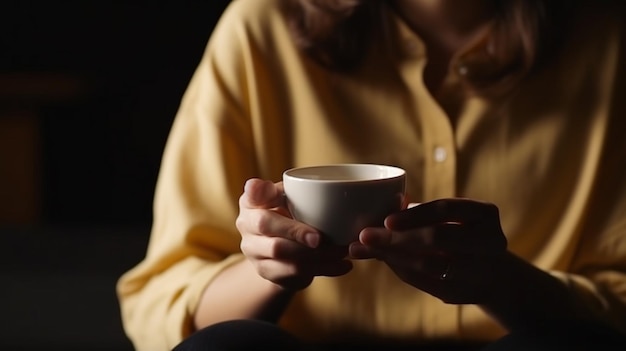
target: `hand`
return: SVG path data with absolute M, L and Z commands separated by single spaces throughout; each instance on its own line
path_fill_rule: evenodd
M 340 247 L 321 245 L 321 236 L 317 230 L 305 224 L 292 219 L 286 207 L 282 184 L 256 179 L 250 179 L 246 183 L 239 201 L 240 212 L 236 221 L 236 225 L 241 235 L 241 251 L 253 265 L 260 276 L 286 289 L 292 290 L 302 289 L 308 286 L 315 276 L 338 276 L 348 273 L 352 268 L 352 262 L 346 259 L 348 249 Z
M 448 303 L 479 303 L 485 299 L 490 290 L 497 282 L 492 273 L 506 252 L 507 241 L 501 229 L 498 210 L 495 205 L 471 200 L 454 198 L 438 200 L 418 205 L 387 217 L 384 228 L 366 228 L 360 233 L 359 242 L 350 245 L 350 256 L 357 259 L 375 258 L 386 262 L 395 273 L 406 283 L 431 294 Z

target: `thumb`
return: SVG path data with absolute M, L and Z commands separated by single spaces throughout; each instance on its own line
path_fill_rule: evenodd
M 242 198 L 245 206 L 252 208 L 271 208 L 283 206 L 284 202 L 281 183 L 274 184 L 273 182 L 256 178 L 252 178 L 247 180 L 244 186 L 244 195 Z

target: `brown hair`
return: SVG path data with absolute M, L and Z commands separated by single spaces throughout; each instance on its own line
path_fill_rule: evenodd
M 468 74 L 463 77 L 469 87 L 476 91 L 485 91 L 515 81 L 536 67 L 549 53 L 555 46 L 575 1 L 571 0 L 493 0 L 496 12 L 489 34 L 480 46 L 482 50 L 472 50 L 464 54 L 461 61 L 468 67 Z M 291 0 L 293 4 L 290 21 L 297 44 L 320 64 L 328 68 L 339 71 L 345 71 L 355 68 L 366 53 L 375 31 L 383 26 L 379 8 L 386 0 Z

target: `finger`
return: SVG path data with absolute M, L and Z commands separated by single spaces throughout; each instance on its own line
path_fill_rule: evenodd
M 379 254 L 376 249 L 369 246 L 364 245 L 359 242 L 352 242 L 349 247 L 349 254 L 350 258 L 355 259 L 366 259 L 379 258 Z
M 314 276 L 301 274 L 299 266 L 292 262 L 287 262 L 269 259 L 265 259 L 263 260 L 253 261 L 258 275 L 265 279 L 270 281 L 278 285 L 292 289 L 300 290 L 306 288 L 312 281 Z
M 382 247 L 391 245 L 393 236 L 392 231 L 386 228 L 376 227 L 369 227 L 362 230 L 359 234 L 359 242 L 366 246 L 382 246 Z
M 499 226 L 499 215 L 497 207 L 493 204 L 466 199 L 458 198 L 442 199 L 424 203 L 418 205 L 409 209 L 388 216 L 385 221 L 385 226 L 390 229 L 395 230 L 403 230 L 431 225 L 439 223 L 455 222 L 462 223 L 473 223 L 486 221 L 488 223 L 497 223 Z
M 463 252 L 476 252 L 482 245 L 482 241 L 479 236 L 466 233 L 465 226 L 457 223 L 445 223 L 403 231 L 393 231 L 383 228 L 367 228 L 362 231 L 360 237 L 360 241 L 364 246 L 402 253 L 446 252 L 456 253 Z
M 385 256 L 385 262 L 397 272 L 401 272 L 402 278 L 413 280 L 418 280 L 422 278 L 441 280 L 446 278 L 449 273 L 451 258 L 446 255 L 434 253 L 429 254 L 409 255 L 396 254 Z
M 313 272 L 315 276 L 322 276 L 333 277 L 345 275 L 351 271 L 353 267 L 353 263 L 349 260 L 341 260 L 337 261 L 325 261 L 317 263 L 314 267 L 314 271 Z
M 249 235 L 242 240 L 240 246 L 241 251 L 245 256 L 259 260 L 266 259 L 289 260 L 300 260 L 306 256 L 312 256 L 311 249 L 297 242 L 288 239 L 277 237 L 271 237 L 259 235 Z
M 242 252 L 248 257 L 256 259 L 272 259 L 307 263 L 312 262 L 337 261 L 346 257 L 347 253 L 345 248 L 331 246 L 314 249 L 304 246 L 292 240 L 276 237 L 270 237 L 258 235 L 251 235 L 242 240 L 240 246 Z
M 268 259 L 256 261 L 256 268 L 259 275 L 266 279 L 281 285 L 294 285 L 300 288 L 307 286 L 315 276 L 327 276 L 331 277 L 344 275 L 352 269 L 353 265 L 351 261 L 347 260 L 341 260 L 333 262 L 318 262 L 315 264 L 304 265 L 289 261 L 283 261 Z
M 286 217 L 274 211 L 261 209 L 248 209 L 237 218 L 236 225 L 240 232 L 273 237 L 282 237 L 312 248 L 318 247 L 321 239 L 320 233 L 314 228 L 305 224 Z
M 484 236 L 471 232 L 471 226 L 467 226 L 460 223 L 442 223 L 406 231 L 392 231 L 389 247 L 394 247 L 399 250 L 406 252 L 450 252 L 454 253 L 465 252 L 474 252 L 482 246 L 483 240 L 480 239 Z
M 240 206 L 246 208 L 262 208 L 267 209 L 285 206 L 285 200 L 283 194 L 282 182 L 280 183 L 273 183 L 269 181 L 256 178 L 252 178 L 247 180 L 244 186 L 244 192 L 240 198 Z

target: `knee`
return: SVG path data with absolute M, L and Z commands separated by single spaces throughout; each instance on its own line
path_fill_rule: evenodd
M 257 349 L 261 346 L 268 346 L 275 345 L 280 347 L 285 350 L 302 350 L 299 340 L 275 324 L 257 320 L 232 320 L 215 324 L 200 330 L 196 332 L 181 342 L 173 351 L 225 351 L 250 350 Z

